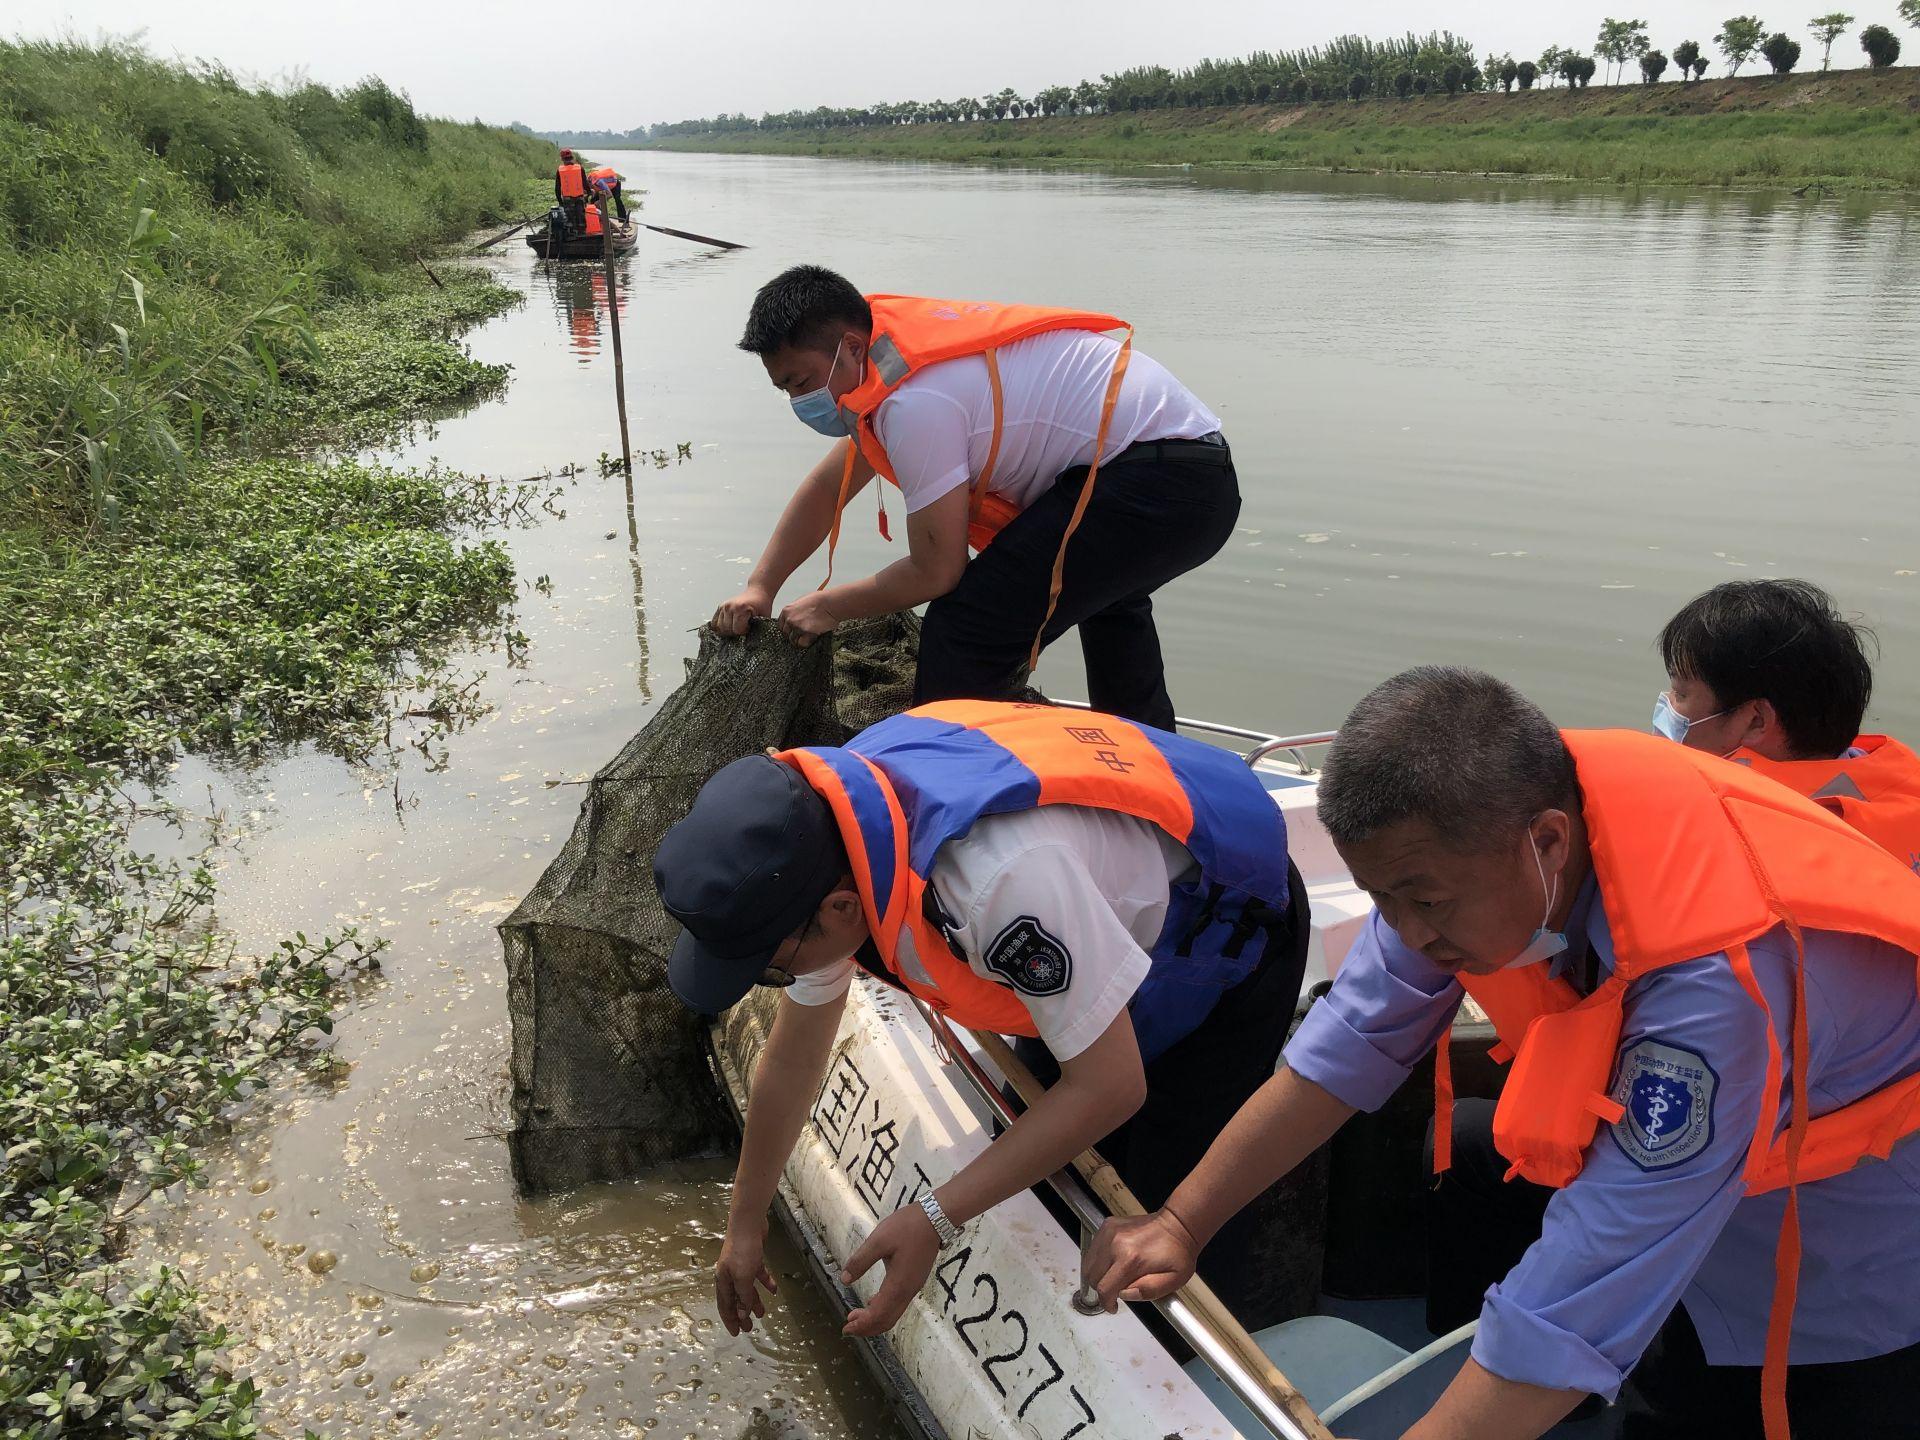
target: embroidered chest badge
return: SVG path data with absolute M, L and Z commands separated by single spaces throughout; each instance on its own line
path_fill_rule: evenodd
M 1003 977 L 1015 989 L 1025 994 L 1040 997 L 1056 995 L 1067 989 L 1071 979 L 1071 957 L 1065 946 L 1032 916 L 1021 916 L 1003 928 L 986 951 L 983 960 L 989 970 Z
M 1707 1148 L 1713 1135 L 1713 1103 L 1718 1084 L 1717 1074 L 1700 1055 L 1686 1048 L 1644 1039 L 1624 1052 L 1612 1098 L 1627 1112 L 1612 1127 L 1614 1138 L 1627 1157 L 1642 1170 L 1660 1170 L 1679 1165 Z

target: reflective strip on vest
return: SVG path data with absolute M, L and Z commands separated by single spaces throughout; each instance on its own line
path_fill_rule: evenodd
M 1858 756 L 1815 761 L 1773 761 L 1743 748 L 1729 758 L 1819 803 L 1914 870 L 1920 871 L 1920 756 L 1899 741 L 1880 735 L 1857 736 L 1853 748 L 1866 752 Z

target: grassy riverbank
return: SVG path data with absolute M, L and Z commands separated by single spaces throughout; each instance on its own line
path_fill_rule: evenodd
M 225 1370 L 222 1333 L 205 1329 L 175 1273 L 130 1274 L 119 1257 L 123 1218 L 150 1195 L 193 1181 L 196 1141 L 220 1131 L 272 1070 L 289 1061 L 325 1071 L 334 986 L 375 964 L 376 946 L 351 935 L 291 938 L 269 956 L 238 955 L 216 932 L 211 873 L 197 862 L 157 863 L 131 843 L 133 824 L 166 815 L 151 789 L 183 747 L 247 759 L 306 742 L 348 757 L 378 755 L 400 712 L 442 730 L 461 722 L 466 685 L 439 658 L 454 639 L 509 636 L 512 568 L 499 545 L 462 537 L 525 509 L 530 489 L 299 458 L 311 443 L 355 444 L 501 384 L 505 372 L 468 358 L 453 336 L 519 297 L 481 277 L 443 268 L 435 288 L 416 262 L 442 241 L 537 208 L 549 147 L 498 129 L 426 119 L 377 80 L 346 91 L 251 92 L 223 73 L 159 63 L 131 49 L 0 44 L 0 507 L 0 1044 L 0 1433 L 26 1440 L 153 1433 L 224 1440 L 256 1434 L 255 1387 Z
M 1496 174 L 1609 182 L 1795 186 L 1814 181 L 1849 189 L 1920 189 L 1920 66 L 1891 69 L 1644 85 L 1291 104 L 1164 109 L 1108 115 L 679 136 L 648 142 L 652 149 L 962 161 L 1002 160 L 1100 164 L 1185 164 L 1401 172 Z

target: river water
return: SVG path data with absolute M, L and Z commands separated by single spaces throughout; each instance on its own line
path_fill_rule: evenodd
M 213 1158 L 211 1188 L 151 1219 L 145 1254 L 180 1261 L 245 1339 L 240 1358 L 264 1379 L 277 1434 L 311 1423 L 340 1435 L 892 1435 L 883 1407 L 788 1252 L 773 1322 L 735 1341 L 715 1325 L 707 1276 L 727 1204 L 724 1165 L 529 1204 L 514 1196 L 501 1137 L 508 1031 L 494 930 L 569 832 L 584 777 L 610 757 L 675 683 L 701 620 L 742 581 L 793 481 L 819 450 L 735 340 L 753 289 L 785 264 L 820 260 L 867 288 L 1109 309 L 1225 419 L 1247 498 L 1226 552 L 1156 600 L 1180 711 L 1281 732 L 1329 727 L 1371 683 L 1413 662 L 1468 662 L 1502 673 L 1567 723 L 1644 725 L 1662 678 L 1651 637 L 1682 600 L 1728 577 L 1801 574 L 1826 584 L 1878 629 L 1883 653 L 1872 727 L 1920 732 L 1920 212 L 1907 202 L 1292 174 L 1107 173 L 614 153 L 653 221 L 748 243 L 723 255 L 649 233 L 620 267 L 629 408 L 638 460 L 632 493 L 589 463 L 618 447 L 601 279 L 588 265 L 540 265 L 515 240 L 484 262 L 529 301 L 469 337 L 475 356 L 515 367 L 506 396 L 438 425 L 389 457 L 514 478 L 585 462 L 553 516 L 503 534 L 523 579 L 524 661 L 495 650 L 463 658 L 490 713 L 450 741 L 364 771 L 304 752 L 249 772 L 183 761 L 173 798 L 222 818 L 221 921 L 248 944 L 357 922 L 392 941 L 383 973 L 346 1007 L 335 1044 L 351 1070 L 331 1088 L 282 1087 Z M 862 502 L 849 526 L 844 574 L 888 558 Z M 1045 661 L 1041 682 L 1060 695 L 1082 691 L 1070 645 Z

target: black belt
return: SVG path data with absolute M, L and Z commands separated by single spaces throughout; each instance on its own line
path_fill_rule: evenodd
M 1217 431 L 1201 437 L 1158 440 L 1134 443 L 1107 462 L 1175 460 L 1225 465 L 1231 463 L 1230 450 L 1222 433 Z

